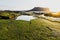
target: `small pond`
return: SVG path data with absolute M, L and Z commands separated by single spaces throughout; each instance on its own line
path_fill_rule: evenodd
M 22 15 L 20 16 L 19 16 L 15 19 L 18 20 L 24 20 L 29 21 L 36 18 L 36 17 L 26 15 Z

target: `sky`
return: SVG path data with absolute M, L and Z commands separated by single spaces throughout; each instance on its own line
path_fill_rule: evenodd
M 0 0 L 0 10 L 29 10 L 35 7 L 46 7 L 50 9 L 51 11 L 56 12 L 60 11 L 60 0 Z

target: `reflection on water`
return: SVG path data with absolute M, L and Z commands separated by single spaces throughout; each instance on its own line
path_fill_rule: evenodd
M 26 15 L 23 15 L 19 16 L 15 19 L 18 20 L 24 20 L 29 21 L 33 19 L 36 19 L 36 17 Z M 38 16 L 40 17 L 53 21 L 60 21 L 60 18 L 49 17 L 42 15 Z
M 26 15 L 22 15 L 20 16 L 19 16 L 15 19 L 18 20 L 24 20 L 29 21 L 33 19 L 35 19 L 35 17 Z
M 56 21 L 60 21 L 60 18 L 54 18 L 51 20 Z
M 40 17 L 42 17 L 49 20 L 54 21 L 60 21 L 60 18 L 51 17 L 47 16 L 49 17 L 43 15 Z

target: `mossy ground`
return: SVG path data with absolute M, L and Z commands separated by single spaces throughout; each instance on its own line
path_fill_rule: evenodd
M 57 22 L 52 22 L 44 19 L 39 18 L 39 19 L 31 20 L 31 21 L 22 21 L 22 20 L 0 20 L 0 40 L 60 40 L 60 35 L 59 36 L 57 32 L 60 32 L 59 30 L 60 30 L 60 25 L 59 25 L 60 23 L 57 23 Z M 49 29 L 49 28 L 51 28 Z M 47 28 L 48 27 L 48 28 Z M 50 30 L 51 29 L 51 30 Z

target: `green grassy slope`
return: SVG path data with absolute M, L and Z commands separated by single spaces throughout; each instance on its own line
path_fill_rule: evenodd
M 60 29 L 60 25 L 59 25 L 60 23 L 57 23 L 57 22 L 50 22 L 51 21 L 45 20 L 45 19 L 36 19 L 36 20 L 31 20 L 29 23 L 28 21 L 21 21 L 21 20 L 17 20 L 17 21 L 13 20 L 12 21 L 11 20 L 0 20 L 0 40 L 60 40 L 60 31 L 59 30 Z M 59 28 L 59 29 L 58 28 Z

